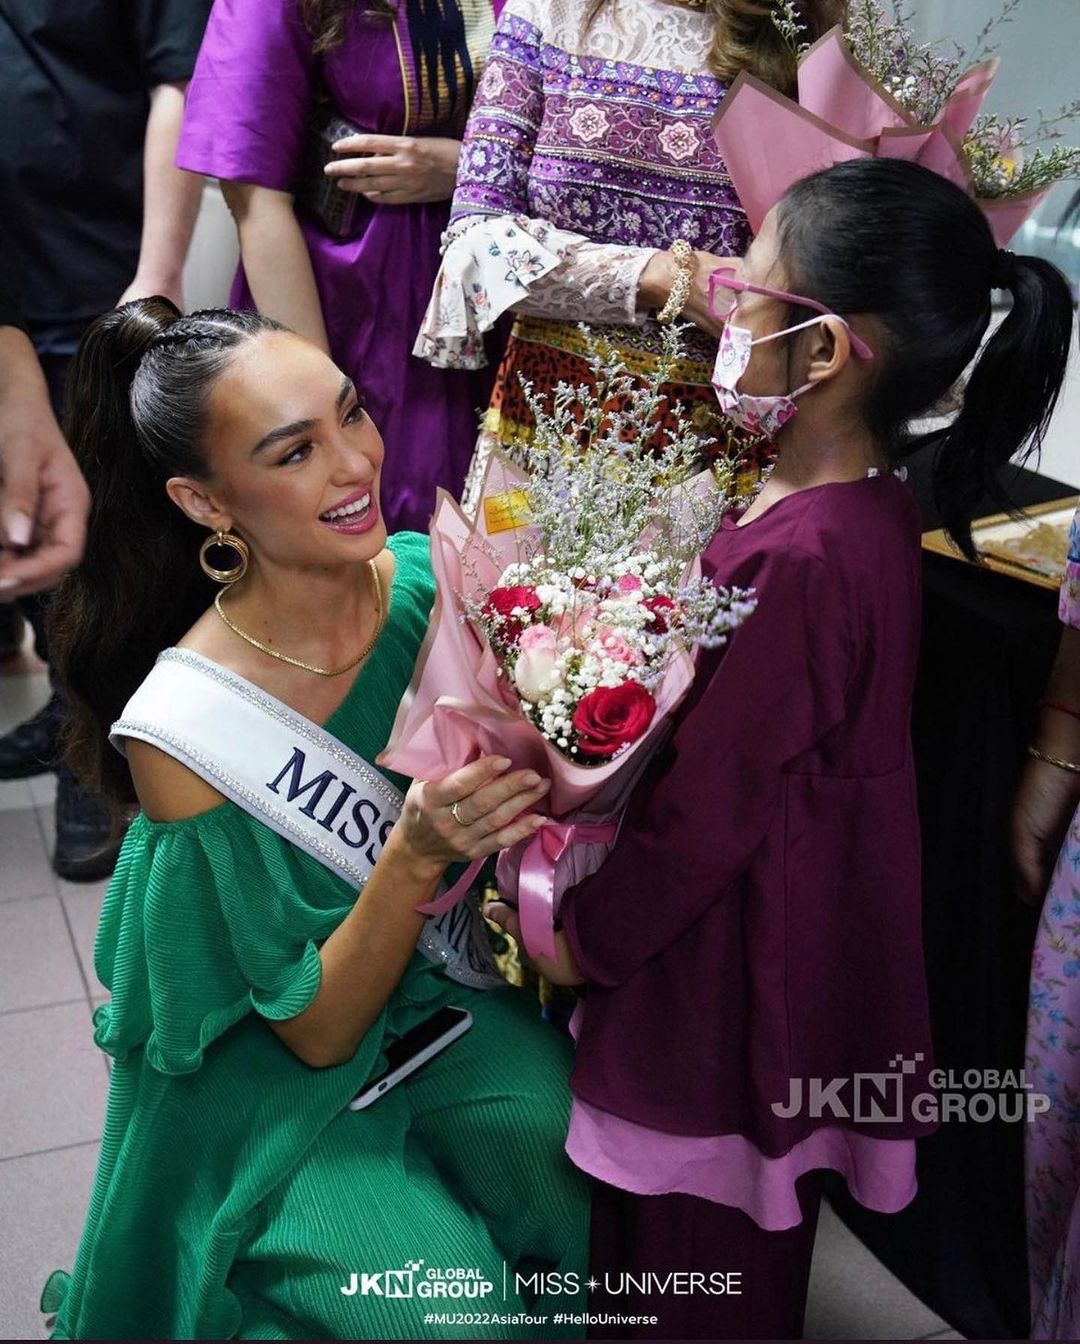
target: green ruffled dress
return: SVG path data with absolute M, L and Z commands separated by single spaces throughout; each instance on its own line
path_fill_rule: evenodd
M 140 813 L 129 832 L 102 911 L 94 963 L 113 1000 L 95 1013 L 96 1041 L 115 1060 L 98 1172 L 74 1271 L 51 1277 L 41 1307 L 56 1314 L 55 1339 L 356 1339 L 581 1337 L 581 1329 L 553 1326 L 551 1312 L 585 1309 L 581 1294 L 537 1294 L 543 1273 L 585 1277 L 588 1214 L 585 1184 L 562 1150 L 569 1110 L 569 1050 L 564 1040 L 537 1018 L 533 1002 L 509 987 L 480 992 L 453 982 L 418 953 L 350 1063 L 319 1071 L 303 1065 L 261 1019 L 289 1019 L 309 1006 L 321 983 L 318 949 L 357 899 L 350 885 L 230 802 L 185 821 L 155 824 Z M 426 538 L 402 533 L 391 540 L 397 566 L 385 632 L 327 730 L 371 762 L 384 745 L 427 625 L 433 594 Z M 465 1005 L 474 1015 L 474 1027 L 439 1057 L 365 1111 L 350 1112 L 345 1104 L 384 1063 L 383 1046 L 444 1004 Z M 495 1285 L 483 1298 L 424 1296 L 454 1279 Z M 352 1275 L 379 1275 L 402 1270 L 395 1297 L 382 1277 L 351 1294 Z M 427 1313 L 494 1316 L 464 1324 L 433 1323 Z

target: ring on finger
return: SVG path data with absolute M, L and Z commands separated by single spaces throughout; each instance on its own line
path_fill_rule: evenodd
M 450 812 L 455 821 L 462 826 L 467 826 L 468 824 L 460 815 L 458 809 L 460 805 L 460 800 L 451 805 Z

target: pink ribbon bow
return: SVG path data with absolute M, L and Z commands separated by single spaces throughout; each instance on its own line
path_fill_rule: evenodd
M 616 821 L 599 824 L 548 821 L 526 844 L 521 860 L 518 899 L 522 940 L 528 953 L 553 960 L 557 957 L 554 935 L 556 865 L 573 844 L 611 844 L 619 828 Z M 451 889 L 435 900 L 416 907 L 417 911 L 426 915 L 441 915 L 459 903 L 468 893 L 485 860 L 479 859 L 473 862 Z

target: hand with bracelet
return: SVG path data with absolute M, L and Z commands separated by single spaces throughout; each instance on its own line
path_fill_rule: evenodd
M 638 291 L 638 311 L 651 310 L 672 320 L 689 322 L 718 339 L 724 324 L 712 314 L 708 294 L 708 277 L 711 272 L 721 266 L 739 266 L 739 259 L 692 249 L 680 239 L 669 250 L 655 252 L 642 271 Z
M 1080 804 L 1080 628 L 1065 627 L 1057 658 L 1039 711 L 1035 731 L 1011 817 L 1012 847 L 1022 898 L 1031 903 L 1040 903 L 1045 895 L 1059 850 L 1076 807 Z

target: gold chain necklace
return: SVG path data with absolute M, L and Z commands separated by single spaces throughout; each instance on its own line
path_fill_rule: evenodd
M 325 677 L 336 677 L 356 666 L 366 658 L 372 650 L 381 632 L 383 621 L 382 585 L 374 559 L 368 561 L 376 607 L 375 632 L 360 654 L 342 667 L 333 670 L 317 667 L 271 649 L 237 626 L 225 613 L 222 606 L 223 591 L 219 591 L 215 597 L 214 608 L 226 626 L 241 639 L 268 656 L 295 667 Z

